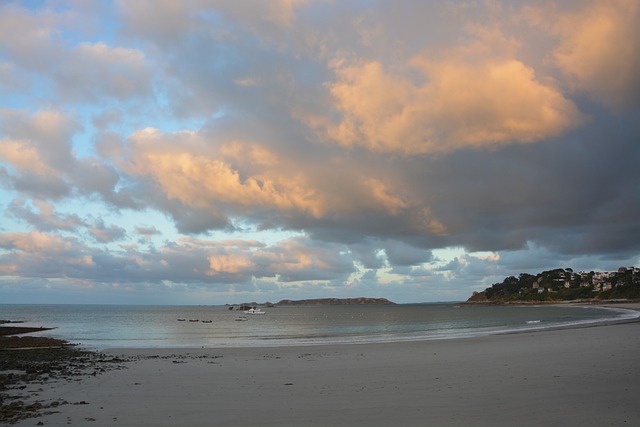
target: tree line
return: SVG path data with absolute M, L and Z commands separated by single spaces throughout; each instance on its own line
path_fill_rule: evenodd
M 561 268 L 542 272 L 536 275 L 521 273 L 518 277 L 512 276 L 507 277 L 500 283 L 496 283 L 483 291 L 474 293 L 468 302 L 546 301 L 591 300 L 630 299 L 640 299 L 640 269 L 622 267 L 615 272 L 584 272 L 576 273 L 570 268 L 563 269 Z

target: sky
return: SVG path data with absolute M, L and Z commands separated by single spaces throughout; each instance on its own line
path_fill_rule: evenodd
M 383 297 L 401 303 L 463 300 L 508 276 L 560 268 L 609 271 L 640 264 L 640 3 L 636 0 L 517 1 L 227 0 L 48 1 L 0 2 L 0 303 L 216 304 L 328 297 Z

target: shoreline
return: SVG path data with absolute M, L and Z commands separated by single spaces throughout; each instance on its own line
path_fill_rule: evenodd
M 181 425 L 204 426 L 323 426 L 327 425 L 378 426 L 400 423 L 411 425 L 457 426 L 461 425 L 498 426 L 578 425 L 583 426 L 620 425 L 640 425 L 640 410 L 636 402 L 640 391 L 640 320 L 598 324 L 581 327 L 455 339 L 360 344 L 269 347 L 137 349 L 109 349 L 102 353 L 113 368 L 98 373 L 94 370 L 72 379 L 61 378 L 27 385 L 25 404 L 41 404 L 51 414 L 19 421 L 17 426 L 79 424 L 95 426 L 166 426 Z
M 552 333 L 558 331 L 567 331 L 623 325 L 640 324 L 640 314 L 638 317 L 595 321 L 591 323 L 585 323 L 566 325 L 557 325 L 541 328 L 534 327 L 523 329 L 518 329 L 490 332 L 483 334 L 463 336 L 424 338 L 410 338 L 399 340 L 326 342 L 317 342 L 306 344 L 274 345 L 207 347 L 200 346 L 182 347 L 119 347 L 107 348 L 95 352 L 118 357 L 128 357 L 145 356 L 160 354 L 164 355 L 169 354 L 218 353 L 242 353 L 244 349 L 249 352 L 270 352 L 282 350 L 287 351 L 303 351 L 307 349 L 320 350 L 324 347 L 332 349 L 346 347 L 379 347 L 401 345 L 419 345 L 469 341 L 489 339 L 493 337 L 501 337 L 505 336 Z M 640 312 L 640 303 L 636 307 L 628 309 Z
M 637 312 L 637 317 L 632 318 L 600 319 L 589 321 L 579 321 L 582 323 L 560 324 L 537 326 L 527 326 L 517 329 L 463 332 L 457 335 L 441 335 L 394 337 L 370 337 L 362 338 L 354 336 L 352 340 L 338 339 L 334 341 L 321 340 L 310 342 L 295 342 L 289 343 L 275 340 L 271 345 L 266 341 L 253 345 L 247 344 L 203 347 L 199 346 L 171 347 L 107 347 L 99 349 L 87 349 L 91 351 L 96 351 L 100 352 L 138 350 L 142 351 L 151 350 L 171 350 L 182 351 L 195 350 L 203 348 L 214 349 L 261 348 L 269 349 L 295 347 L 340 346 L 375 344 L 399 344 L 411 342 L 433 342 L 479 338 L 492 336 L 518 334 L 556 330 L 585 328 L 613 324 L 635 322 L 640 322 L 640 302 L 628 302 L 613 305 L 605 304 L 574 304 L 575 307 L 582 307 L 589 308 L 595 305 L 601 308 L 620 309 Z
M 528 328 L 494 331 L 480 334 L 426 338 L 412 338 L 392 340 L 368 341 L 352 341 L 318 342 L 301 344 L 297 343 L 284 345 L 231 346 L 217 347 L 120 347 L 106 348 L 96 353 L 113 354 L 125 357 L 159 353 L 164 354 L 176 353 L 229 352 L 248 350 L 269 352 L 281 349 L 293 350 L 316 349 L 324 347 L 333 348 L 356 346 L 389 346 L 409 344 L 441 343 L 458 341 L 477 340 L 494 337 L 516 335 L 521 335 L 560 331 L 566 331 L 629 324 L 640 324 L 640 303 L 627 303 L 627 307 L 615 306 L 609 307 L 613 309 L 621 308 L 638 312 L 638 317 L 603 320 L 597 320 L 592 322 L 566 325 L 555 325 L 544 327 L 532 326 Z

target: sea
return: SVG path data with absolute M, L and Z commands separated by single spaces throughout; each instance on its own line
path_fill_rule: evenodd
M 496 334 L 515 333 L 548 329 L 585 326 L 640 317 L 640 312 L 626 309 L 595 306 L 555 305 L 525 306 L 470 306 L 446 303 L 424 303 L 426 304 L 282 306 L 262 308 L 264 315 L 250 315 L 226 306 L 153 306 L 107 305 L 0 305 L 0 319 L 25 322 L 18 326 L 48 327 L 54 329 L 34 334 L 67 340 L 83 348 L 99 351 L 114 348 L 187 348 L 260 347 L 330 344 L 344 344 L 466 338 Z M 241 316 L 246 316 L 246 321 L 236 320 Z

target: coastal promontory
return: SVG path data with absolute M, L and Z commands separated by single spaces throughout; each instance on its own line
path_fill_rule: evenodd
M 563 269 L 561 268 L 542 272 L 535 275 L 522 273 L 517 277 L 512 276 L 505 278 L 502 283 L 496 283 L 481 292 L 476 292 L 468 299 L 467 303 L 493 304 L 508 303 L 530 303 L 572 301 L 589 301 L 636 300 L 640 299 L 640 269 L 636 267 L 620 267 L 617 271 L 607 272 L 575 272 L 570 268 Z

